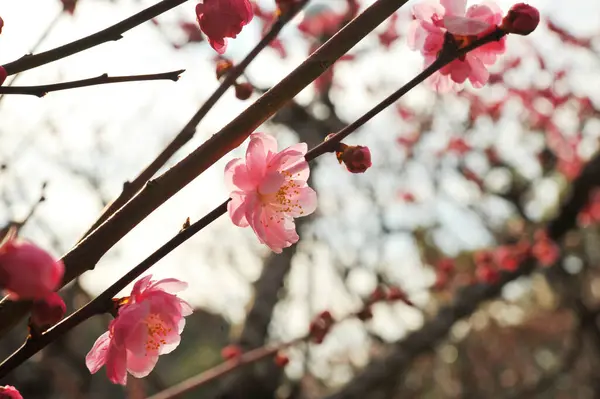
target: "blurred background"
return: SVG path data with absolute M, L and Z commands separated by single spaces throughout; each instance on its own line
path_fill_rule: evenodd
M 291 362 L 282 370 L 269 358 L 189 394 L 185 398 L 323 398 L 353 384 L 373 360 L 394 352 L 395 344 L 436 317 L 439 308 L 451 302 L 463 287 L 478 282 L 494 282 L 499 270 L 512 268 L 504 246 L 529 239 L 555 215 L 565 193 L 597 150 L 600 133 L 600 3 L 590 1 L 531 0 L 542 11 L 543 23 L 530 37 L 508 37 L 507 52 L 493 68 L 488 86 L 440 96 L 422 84 L 349 138 L 346 143 L 370 146 L 374 165 L 364 174 L 352 175 L 330 154 L 312 164 L 311 184 L 320 195 L 317 213 L 297 221 L 301 241 L 278 256 L 269 252 L 248 229 L 239 229 L 224 216 L 149 270 L 156 278 L 175 277 L 190 283 L 183 295 L 197 310 L 188 319 L 180 347 L 160 359 L 154 372 L 145 380 L 130 379 L 126 388 L 109 384 L 103 370 L 90 376 L 83 358 L 109 322 L 108 316 L 90 320 L 28 361 L 1 382 L 18 387 L 25 398 L 143 398 L 222 362 L 221 349 L 232 343 L 248 349 L 305 335 L 312 317 L 327 309 L 338 319 L 357 310 L 378 284 L 401 287 L 412 303 L 376 304 L 370 321 L 349 320 L 338 324 L 322 344 L 300 344 L 286 352 Z M 60 257 L 77 241 L 111 200 L 168 144 L 219 84 L 215 76 L 216 55 L 196 28 L 194 2 L 189 2 L 125 34 L 123 38 L 17 76 L 14 85 L 34 85 L 108 75 L 145 74 L 187 69 L 178 83 L 159 81 L 99 86 L 53 93 L 44 97 L 0 96 L 0 222 L 4 225 L 25 219 L 43 191 L 44 198 L 20 233 Z M 578 228 L 566 237 L 557 266 L 508 283 L 496 299 L 482 303 L 471 316 L 455 323 L 449 335 L 432 345 L 401 370 L 386 369 L 387 387 L 359 398 L 600 398 L 600 328 L 595 320 L 600 307 L 599 243 L 600 196 L 592 195 L 590 204 L 579 213 Z M 421 70 L 423 57 L 407 48 L 406 36 L 413 0 L 382 25 L 259 130 L 276 136 L 282 148 L 301 140 L 313 146 L 358 117 Z M 223 165 L 245 151 L 245 144 L 209 169 L 132 231 L 89 272 L 60 291 L 70 310 L 81 307 L 176 233 L 187 217 L 196 220 L 228 197 L 223 182 Z M 157 1 L 143 0 L 21 0 L 1 2 L 0 13 L 5 23 L 0 40 L 0 64 L 80 38 L 122 20 Z M 196 135 L 165 167 L 173 165 L 241 112 L 264 91 L 284 77 L 351 17 L 348 0 L 314 0 L 258 58 L 239 80 L 253 83 L 257 91 L 248 101 L 238 101 L 232 88 L 200 124 Z M 274 0 L 259 0 L 254 20 L 229 46 L 225 56 L 237 63 L 256 44 L 273 19 Z M 0 342 L 0 354 L 5 357 L 21 345 L 28 331 L 23 324 Z M 498 3 L 505 12 L 514 3 L 503 0 Z M 373 2 L 358 1 L 361 10 Z

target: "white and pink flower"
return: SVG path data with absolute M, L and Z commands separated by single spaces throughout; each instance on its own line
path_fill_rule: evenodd
M 428 0 L 414 6 L 412 11 L 415 19 L 411 24 L 408 38 L 408 42 L 411 49 L 420 51 L 425 58 L 425 67 L 433 63 L 442 49 L 446 32 L 452 33 L 459 44 L 475 37 L 483 36 L 502 22 L 502 12 L 496 4 L 491 1 L 485 1 L 479 5 L 474 5 L 466 9 L 466 0 Z M 497 41 L 491 42 L 467 53 L 464 57 L 453 61 L 434 74 L 428 79 L 428 83 L 439 92 L 446 92 L 458 89 L 468 79 L 474 87 L 479 88 L 486 84 L 489 78 L 487 67 L 495 63 L 497 56 L 505 52 L 505 37 Z
M 154 368 L 160 355 L 170 353 L 180 344 L 180 335 L 185 325 L 184 317 L 193 313 L 190 305 L 173 294 L 187 288 L 187 283 L 175 279 L 151 280 L 152 275 L 148 275 L 135 283 L 131 295 L 119 309 L 117 317 L 110 323 L 108 331 L 99 337 L 86 357 L 86 364 L 91 373 L 96 373 L 102 366 L 106 366 L 107 374 L 110 381 L 117 384 L 125 385 L 127 380 L 127 373 L 139 378 L 147 376 Z
M 308 186 L 309 168 L 304 156 L 307 151 L 307 145 L 301 142 L 277 153 L 277 142 L 273 137 L 262 133 L 252 133 L 245 158 L 235 158 L 225 166 L 225 178 L 231 199 L 228 205 L 229 214 L 234 224 L 240 227 L 250 226 L 256 234 L 260 242 L 267 245 L 274 253 L 281 253 L 282 249 L 290 246 L 298 241 L 299 237 L 296 232 L 294 218 L 310 215 L 316 209 L 317 199 L 315 191 Z

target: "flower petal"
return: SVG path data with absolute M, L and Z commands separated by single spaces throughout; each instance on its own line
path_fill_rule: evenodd
M 247 206 L 246 195 L 242 192 L 234 192 L 231 196 L 231 201 L 228 202 L 227 206 L 229 215 L 232 221 L 236 226 L 241 227 L 246 227 L 249 225 L 246 218 L 247 210 Z
M 317 195 L 315 191 L 311 188 L 307 186 L 297 189 L 298 194 L 290 198 L 291 201 L 297 203 L 300 207 L 293 207 L 291 211 L 287 213 L 294 217 L 301 217 L 306 216 L 312 214 L 316 210 L 317 204 Z
M 174 278 L 169 278 L 165 279 L 159 280 L 150 285 L 149 289 L 154 289 L 161 290 L 165 292 L 173 294 L 184 290 L 188 288 L 188 283 Z
M 144 356 L 136 356 L 132 353 L 128 352 L 127 355 L 127 371 L 132 375 L 137 378 L 142 378 L 147 376 L 154 368 L 158 360 L 159 354 L 157 353 L 151 353 Z
M 470 35 L 477 35 L 489 29 L 491 25 L 485 22 L 474 19 L 458 16 L 450 15 L 443 18 L 444 25 L 449 32 L 453 34 L 469 36 Z
M 464 16 L 465 14 L 467 0 L 440 0 L 441 5 L 445 8 L 445 16 L 452 15 L 460 16 Z
M 246 162 L 249 178 L 255 181 L 260 181 L 263 177 L 265 173 L 267 165 L 267 158 L 270 152 L 274 154 L 277 150 L 277 142 L 273 137 L 262 133 L 254 133 L 250 135 L 250 141 L 246 153 Z
M 90 372 L 92 374 L 96 373 L 106 362 L 107 355 L 109 347 L 111 340 L 109 331 L 107 331 L 98 338 L 91 349 L 86 356 L 86 365 Z
M 243 159 L 239 158 L 235 158 L 227 163 L 225 170 L 225 183 L 228 191 L 245 190 L 251 190 L 256 187 L 256 183 L 251 179 L 247 169 L 247 167 Z

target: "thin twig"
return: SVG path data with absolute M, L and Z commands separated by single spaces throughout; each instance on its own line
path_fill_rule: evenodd
M 219 86 L 203 104 L 184 127 L 155 159 L 133 180 L 124 184 L 121 194 L 104 210 L 100 216 L 82 237 L 83 239 L 131 199 L 169 160 L 179 150 L 194 137 L 198 125 L 219 100 L 244 72 L 247 67 L 277 36 L 283 28 L 310 0 L 304 0 L 282 16 L 273 24 L 267 33 L 242 61 L 228 72 Z
M 190 392 L 195 389 L 219 378 L 243 366 L 251 364 L 274 355 L 278 352 L 308 339 L 311 336 L 307 335 L 288 342 L 283 343 L 273 346 L 264 346 L 247 352 L 235 359 L 229 360 L 216 366 L 202 373 L 183 381 L 176 385 L 171 387 L 148 398 L 149 399 L 173 399 Z
M 44 97 L 47 93 L 52 92 L 70 89 L 86 87 L 98 85 L 140 81 L 167 80 L 177 81 L 181 74 L 186 70 L 179 70 L 170 72 L 154 74 L 137 75 L 119 76 L 111 77 L 105 74 L 92 78 L 85 79 L 61 83 L 35 86 L 0 86 L 0 94 L 6 94 L 33 95 L 39 97 Z
M 64 13 L 61 9 L 51 21 L 44 31 L 40 36 L 37 41 L 30 49 L 30 53 L 36 52 L 39 47 L 45 40 L 53 29 L 54 29 Z M 12 76 L 12 79 L 4 84 L 4 87 L 9 87 L 14 85 L 19 78 L 20 74 L 16 74 Z M 0 94 L 0 104 L 4 98 L 4 95 Z
M 69 56 L 78 53 L 107 42 L 121 39 L 124 33 L 153 18 L 187 1 L 188 0 L 162 0 L 162 1 L 108 28 L 83 38 L 53 49 L 34 55 L 26 55 L 12 62 L 8 63 L 3 66 L 9 76 L 44 65 Z

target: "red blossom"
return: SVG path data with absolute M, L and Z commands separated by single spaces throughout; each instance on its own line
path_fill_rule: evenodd
M 534 243 L 531 250 L 532 254 L 542 266 L 551 266 L 557 261 L 560 254 L 560 250 L 556 244 L 549 238 L 544 230 L 538 230 L 534 236 Z
M 221 353 L 221 357 L 226 360 L 230 360 L 239 358 L 242 354 L 242 350 L 240 346 L 232 344 L 222 348 Z
M 437 261 L 436 266 L 436 270 L 442 273 L 446 274 L 450 274 L 454 272 L 455 270 L 455 263 L 453 259 L 449 258 L 444 258 Z
M 468 144 L 467 144 L 463 138 L 457 137 L 452 137 L 449 141 L 446 150 L 449 152 L 454 152 L 461 156 L 465 154 L 471 150 L 473 148 Z
M 578 219 L 579 224 L 585 227 L 596 223 L 600 220 L 600 190 L 597 189 L 591 193 L 589 202 L 579 214 Z
M 500 275 L 498 270 L 494 267 L 490 265 L 484 265 L 476 268 L 476 273 L 478 281 L 483 283 L 490 284 L 495 284 L 499 279 Z
M 0 84 L 1 86 L 6 79 L 8 75 L 4 67 L 0 66 Z

